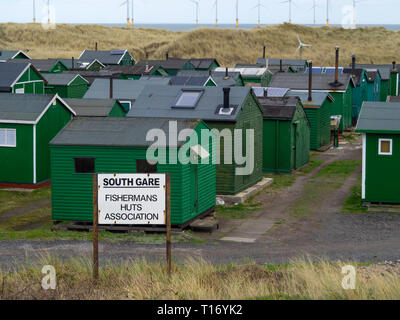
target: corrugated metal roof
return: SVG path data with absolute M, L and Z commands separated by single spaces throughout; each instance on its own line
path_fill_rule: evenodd
M 13 59 L 17 54 L 22 53 L 28 60 L 29 58 L 29 56 L 27 54 L 20 50 L 1 50 L 0 48 L 0 61 L 4 61 L 3 62 L 10 60 L 8 59 Z
M 153 129 L 161 129 L 168 137 L 169 133 L 169 124 L 170 120 L 159 118 L 107 118 L 79 117 L 70 122 L 50 143 L 50 145 L 97 146 L 110 146 L 133 147 L 147 147 L 153 144 L 155 141 L 147 141 L 146 138 L 148 132 Z M 184 129 L 194 129 L 198 124 L 200 120 L 176 120 L 178 132 Z M 180 141 L 179 146 L 185 142 Z
M 218 113 L 219 109 L 223 104 L 223 88 L 219 87 L 191 87 L 169 86 L 146 86 L 138 97 L 127 116 L 130 117 L 154 117 L 156 114 L 158 117 L 180 119 L 200 119 L 210 121 L 234 122 L 239 114 L 242 106 L 251 91 L 251 87 L 231 87 L 230 94 L 230 106 L 238 106 L 231 115 L 222 115 Z M 202 94 L 197 104 L 194 108 L 175 108 L 176 102 L 184 90 L 201 90 Z
M 11 87 L 16 80 L 21 76 L 25 69 L 26 69 L 30 66 L 30 62 L 20 63 L 16 63 L 0 62 L 0 92 L 7 92 L 11 91 Z
M 356 131 L 361 132 L 393 132 L 400 133 L 400 103 L 390 102 L 364 102 L 362 106 L 357 125 Z
M 95 79 L 102 79 L 107 78 L 108 80 L 111 76 L 114 79 L 118 79 L 121 75 L 121 73 L 116 71 L 105 70 L 95 71 L 79 70 L 75 70 L 73 71 L 64 71 L 63 74 L 75 74 L 75 75 L 79 74 L 91 84 L 93 83 Z
M 289 97 L 273 98 L 258 98 L 260 104 L 263 110 L 264 119 L 272 118 L 277 119 L 285 119 L 289 120 L 293 119 L 297 106 L 300 101 L 300 97 L 295 97 L 287 96 Z
M 331 101 L 335 101 L 334 100 L 330 94 L 325 92 L 319 92 L 313 91 L 312 94 L 312 101 L 308 101 L 308 92 L 296 92 L 291 90 L 287 92 L 286 96 L 291 97 L 299 97 L 304 107 L 321 107 L 326 100 L 326 99 L 330 99 Z
M 378 69 L 380 73 L 382 81 L 383 80 L 389 80 L 390 78 L 391 72 L 393 68 L 393 66 L 388 64 L 389 65 L 381 64 L 356 64 L 357 69 L 358 68 L 371 69 Z M 398 71 L 400 71 L 400 66 L 398 65 L 396 65 L 397 72 Z
M 76 77 L 80 77 L 87 82 L 89 82 L 87 80 L 82 77 L 78 74 L 74 74 L 62 73 L 61 74 L 55 73 L 51 73 L 47 74 L 43 74 L 43 76 L 46 80 L 49 86 L 50 85 L 69 85 L 71 81 L 73 81 Z
M 208 76 L 174 76 L 172 77 L 171 78 L 171 85 L 188 86 L 205 86 L 210 77 Z
M 253 67 L 255 68 L 228 68 L 228 72 L 238 72 L 243 76 L 248 76 L 246 77 L 252 76 L 257 77 L 261 77 L 267 72 L 267 68 L 257 68 Z M 215 69 L 216 72 L 225 72 L 226 68 L 225 68 L 220 67 Z
M 150 85 L 162 85 L 167 86 L 171 80 L 168 78 L 158 78 L 154 77 L 150 80 L 145 79 L 137 80 L 125 80 L 113 79 L 113 98 L 117 99 L 136 100 L 145 86 Z M 110 79 L 95 79 L 95 80 L 89 89 L 86 93 L 84 97 L 85 98 L 108 99 L 110 96 Z
M 0 93 L 0 121 L 26 121 L 31 122 L 36 121 L 48 105 L 50 104 L 54 97 L 54 95 L 46 95 L 24 94 L 20 94 Z
M 276 73 L 272 78 L 270 83 L 270 87 L 287 88 L 299 90 L 308 90 L 309 78 L 309 74 L 301 73 Z M 312 89 L 315 90 L 342 91 L 346 91 L 348 87 L 350 80 L 354 84 L 353 80 L 349 74 L 339 74 L 338 81 L 339 79 L 339 85 L 337 86 L 333 84 L 334 80 L 334 76 L 325 74 L 313 74 L 312 85 Z
M 87 61 L 90 62 L 96 59 L 102 63 L 107 65 L 108 64 L 118 64 L 123 57 L 128 50 L 124 49 L 124 50 L 101 51 L 91 50 L 84 50 L 81 55 L 78 59 L 83 61 Z
M 118 100 L 112 99 L 64 99 L 65 102 L 76 112 L 76 116 L 94 116 L 107 117 L 116 103 L 119 103 Z
M 207 69 L 211 68 L 211 67 L 214 62 L 219 66 L 219 63 L 213 58 L 196 58 L 194 59 L 190 59 L 189 62 L 197 69 Z
M 59 62 L 59 60 L 53 59 L 12 59 L 14 60 L 10 60 L 7 62 L 14 63 L 24 63 L 28 62 L 32 64 L 39 72 L 50 72 L 53 67 Z
M 361 85 L 361 81 L 364 69 L 362 68 L 356 68 L 354 73 L 354 77 L 353 78 L 356 85 L 356 86 L 360 86 Z M 352 76 L 352 68 L 344 68 L 343 71 L 343 73 L 347 74 L 351 74 Z

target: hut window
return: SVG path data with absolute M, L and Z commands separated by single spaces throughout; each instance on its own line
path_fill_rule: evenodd
M 379 155 L 392 155 L 392 139 L 379 139 Z
M 16 147 L 16 129 L 0 129 L 0 146 L 5 147 Z
M 175 107 L 181 107 L 192 108 L 196 107 L 197 104 L 200 99 L 203 92 L 203 90 L 184 90 L 178 98 L 175 104 Z
M 136 161 L 136 172 L 139 173 L 156 173 L 157 171 L 157 164 L 151 164 L 146 160 L 139 159 L 137 160 Z
M 74 159 L 75 163 L 75 173 L 95 173 L 95 158 L 76 158 Z

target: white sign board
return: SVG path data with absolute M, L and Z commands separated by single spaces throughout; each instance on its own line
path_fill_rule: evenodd
M 98 174 L 98 198 L 99 224 L 144 225 L 162 225 L 166 223 L 166 174 Z

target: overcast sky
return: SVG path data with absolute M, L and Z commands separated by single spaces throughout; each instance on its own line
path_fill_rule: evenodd
M 121 6 L 122 0 L 50 0 L 50 4 L 55 7 L 56 23 L 123 23 L 126 19 L 126 6 Z M 136 23 L 195 23 L 195 5 L 189 0 L 134 0 L 134 15 Z M 357 7 L 357 23 L 364 24 L 399 24 L 400 0 L 358 0 Z M 0 22 L 32 22 L 33 10 L 33 0 L 0 0 Z M 289 3 L 279 3 L 286 0 L 260 0 L 262 5 L 261 12 L 261 20 L 263 24 L 272 24 L 288 21 Z M 313 23 L 313 0 L 293 0 L 292 11 L 292 23 Z M 259 0 L 239 0 L 239 19 L 241 23 L 257 23 L 257 11 L 256 6 Z M 343 13 L 347 6 L 352 6 L 352 0 L 330 0 L 330 22 L 339 25 L 343 20 L 348 21 L 349 14 Z M 236 14 L 235 5 L 237 0 L 218 0 L 219 23 L 234 23 Z M 199 0 L 200 4 L 199 22 L 206 24 L 215 22 L 215 13 L 214 0 Z M 318 7 L 316 11 L 317 23 L 326 23 L 326 0 L 315 0 Z M 36 17 L 39 22 L 48 14 L 45 5 L 48 0 L 36 0 Z

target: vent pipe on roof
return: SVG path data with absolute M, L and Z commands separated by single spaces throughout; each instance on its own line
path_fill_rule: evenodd
M 308 101 L 312 101 L 312 83 L 313 63 L 311 59 L 309 62 L 309 77 L 308 94 Z
M 2 51 L 0 51 L 0 57 L 2 55 Z
M 283 61 L 284 60 L 280 59 L 280 72 L 283 72 Z
M 74 67 L 75 64 L 74 57 L 72 57 L 72 70 L 76 69 Z
M 263 59 L 267 58 L 266 57 L 266 46 L 263 46 Z
M 167 51 L 166 56 L 166 60 L 170 59 L 169 58 L 169 53 Z
M 356 55 L 353 54 L 352 57 L 352 72 L 351 72 L 353 76 L 354 78 L 356 74 L 355 75 L 356 63 Z
M 224 98 L 223 108 L 229 108 L 230 106 L 230 89 L 229 87 L 227 88 L 223 88 Z
M 95 46 L 95 51 L 98 51 L 98 43 L 96 41 Z
M 336 55 L 335 62 L 335 82 L 333 83 L 338 84 L 339 80 L 339 70 L 338 72 L 339 64 L 339 48 L 337 45 L 335 48 Z
M 225 74 L 225 79 L 224 77 L 225 80 L 229 79 L 229 72 L 228 67 L 226 67 Z
M 393 61 L 392 63 L 393 71 L 396 72 L 397 70 L 396 65 L 396 61 Z
M 209 70 L 209 77 L 213 76 L 212 75 L 212 70 Z
M 110 80 L 109 84 L 110 84 L 109 92 L 110 90 L 109 94 L 109 98 L 112 99 L 113 99 L 113 78 L 114 77 L 110 76 Z
M 146 50 L 145 53 L 146 60 L 148 60 L 149 56 L 149 54 Z

